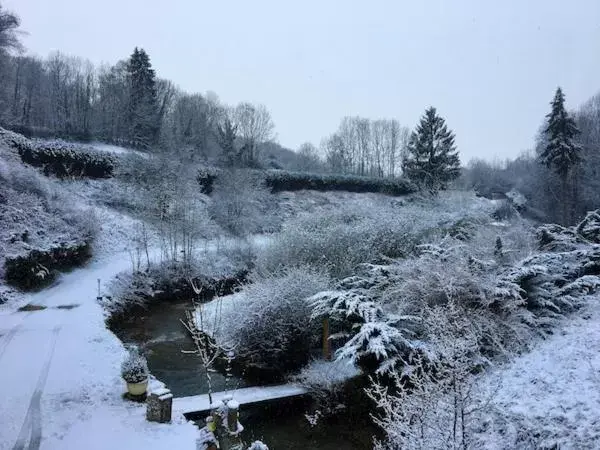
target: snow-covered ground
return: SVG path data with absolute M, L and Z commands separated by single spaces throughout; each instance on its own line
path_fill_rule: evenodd
M 125 402 L 121 396 L 125 388 L 120 376 L 120 364 L 126 353 L 120 341 L 105 327 L 102 310 L 96 301 L 97 279 L 108 280 L 129 267 L 130 263 L 127 253 L 120 253 L 63 276 L 57 285 L 27 297 L 29 303 L 45 306 L 44 310 L 29 312 L 4 312 L 0 314 L 0 418 L 0 449 L 21 448 L 37 448 L 40 441 L 42 449 L 112 449 L 116 448 L 141 449 L 193 449 L 197 429 L 180 416 L 176 416 L 172 425 L 151 424 L 145 421 L 145 406 Z M 59 309 L 70 304 L 73 309 Z
M 493 393 L 491 397 L 491 413 L 480 437 L 488 449 L 527 449 L 531 448 L 600 449 L 600 296 L 589 297 L 589 306 L 568 319 L 554 335 L 534 346 L 531 352 L 524 354 L 505 366 L 501 367 L 486 380 L 488 391 Z
M 100 142 L 93 142 L 88 146 L 96 150 L 109 153 L 118 154 L 135 154 L 144 158 L 148 158 L 148 154 L 140 151 L 127 148 L 119 146 L 108 144 Z

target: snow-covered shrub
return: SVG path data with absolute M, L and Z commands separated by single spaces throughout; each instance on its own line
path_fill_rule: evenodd
M 311 310 L 305 299 L 317 292 L 328 288 L 327 276 L 302 268 L 288 270 L 281 274 L 264 277 L 255 277 L 252 284 L 247 285 L 240 294 L 242 299 L 234 308 L 223 309 L 221 321 L 223 325 L 222 335 L 217 337 L 219 342 L 235 349 L 236 357 L 242 360 L 248 371 L 272 379 L 277 379 L 304 366 L 310 360 L 310 352 L 320 337 L 320 328 L 314 326 L 310 319 Z
M 109 295 L 103 296 L 99 301 L 105 312 L 108 317 L 123 313 L 135 306 L 143 306 L 147 304 L 149 298 L 151 298 L 157 293 L 155 285 L 156 281 L 150 274 L 143 272 L 127 272 L 120 273 L 111 281 L 108 289 Z
M 200 186 L 200 191 L 203 193 L 208 195 L 212 193 L 214 185 L 215 180 L 221 175 L 222 175 L 222 171 L 216 168 L 212 167 L 201 167 L 197 172 L 196 180 Z
M 472 427 L 489 400 L 489 394 L 478 389 L 477 380 L 473 375 L 475 369 L 479 370 L 487 364 L 479 356 L 479 341 L 478 330 L 471 325 L 470 318 L 463 317 L 460 306 L 452 304 L 443 307 L 428 308 L 424 317 L 429 325 L 430 337 L 425 351 L 406 360 L 402 371 L 393 371 L 384 384 L 376 380 L 366 392 L 376 402 L 378 413 L 372 417 L 386 434 L 385 442 L 376 444 L 376 449 L 447 449 L 470 448 L 472 440 Z
M 126 358 L 122 363 L 121 368 L 121 377 L 128 383 L 139 383 L 148 379 L 149 372 L 146 359 L 135 349 L 131 349 Z
M 254 441 L 250 446 L 248 449 L 249 450 L 269 450 L 268 446 L 263 443 L 260 441 Z
M 279 221 L 276 215 L 276 204 L 264 185 L 260 175 L 251 171 L 240 169 L 231 169 L 227 171 L 222 171 L 213 184 L 213 190 L 211 195 L 212 201 L 209 207 L 209 212 L 212 218 L 222 227 L 234 236 L 242 237 L 254 233 L 274 231 L 279 226 Z
M 576 230 L 579 235 L 588 241 L 593 243 L 600 244 L 600 210 L 596 210 L 588 212 L 585 218 L 576 226 Z
M 332 338 L 341 338 L 343 346 L 337 351 L 337 357 L 350 359 L 369 372 L 390 373 L 403 367 L 409 358 L 424 351 L 434 335 L 426 315 L 429 308 L 454 306 L 461 309 L 462 316 L 469 318 L 479 337 L 479 351 L 482 355 L 493 356 L 526 344 L 532 333 L 544 332 L 554 325 L 559 318 L 581 306 L 586 295 L 595 291 L 600 285 L 600 248 L 595 244 L 581 244 L 573 250 L 558 252 L 545 252 L 523 257 L 525 238 L 519 238 L 507 229 L 481 226 L 469 241 L 459 240 L 447 236 L 437 243 L 418 246 L 421 254 L 409 260 L 397 260 L 384 265 L 361 265 L 355 275 L 342 280 L 333 290 L 321 292 L 310 299 L 314 317 L 329 316 L 335 332 Z M 497 238 L 491 233 L 501 233 L 502 253 L 498 253 L 496 244 Z
M 361 373 L 354 365 L 347 361 L 327 361 L 320 359 L 315 359 L 302 369 L 300 373 L 292 377 L 292 380 L 301 384 L 309 389 L 313 401 L 312 414 L 304 414 L 311 426 L 316 425 L 319 419 L 323 417 L 334 416 L 342 410 L 346 408 L 345 402 L 347 401 L 345 389 L 346 383 L 351 379 L 360 375 Z
M 269 273 L 285 267 L 308 265 L 327 271 L 334 278 L 342 278 L 352 274 L 357 265 L 363 263 L 384 262 L 392 258 L 408 257 L 415 253 L 419 244 L 440 238 L 452 230 L 467 235 L 466 230 L 490 220 L 488 214 L 494 209 L 482 200 L 444 192 L 439 199 L 419 199 L 402 206 L 376 205 L 342 208 L 336 211 L 300 216 L 285 223 L 281 233 L 277 235 L 272 244 L 259 251 L 257 257 L 257 267 L 259 271 Z

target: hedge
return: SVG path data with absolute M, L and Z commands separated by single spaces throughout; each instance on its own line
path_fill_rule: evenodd
M 265 183 L 273 192 L 306 190 L 327 191 L 343 191 L 361 193 L 379 193 L 397 196 L 409 194 L 417 190 L 413 184 L 403 179 L 375 178 L 350 175 L 328 174 L 301 173 L 276 170 L 266 171 Z
M 350 175 L 305 173 L 279 170 L 269 170 L 264 173 L 265 185 L 273 192 L 306 190 L 327 191 L 343 191 L 359 193 L 380 193 L 395 196 L 406 195 L 417 191 L 416 186 L 407 180 L 400 179 L 365 177 Z M 214 180 L 219 176 L 219 169 L 213 168 L 203 168 L 198 171 L 197 180 L 201 187 L 201 191 L 206 194 L 210 194 L 213 189 Z
M 109 154 L 87 149 L 78 145 L 59 141 L 53 142 L 38 141 L 30 140 L 20 135 L 2 130 L 2 138 L 11 146 L 16 149 L 22 161 L 35 167 L 41 167 L 45 175 L 53 175 L 59 178 L 80 178 L 84 177 L 95 178 L 107 178 L 112 177 L 116 162 L 115 157 Z
M 81 265 L 91 257 L 91 249 L 88 242 L 69 246 L 65 245 L 58 246 L 46 251 L 34 250 L 23 256 L 11 257 L 6 258 L 5 263 L 5 279 L 7 284 L 14 286 L 23 290 L 33 290 L 41 288 L 50 284 L 56 277 L 59 270 L 67 270 Z

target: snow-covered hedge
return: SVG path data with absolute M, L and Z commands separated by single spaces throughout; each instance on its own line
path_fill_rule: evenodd
M 55 247 L 48 250 L 33 250 L 24 256 L 6 257 L 5 264 L 4 276 L 7 283 L 22 289 L 27 290 L 36 289 L 50 284 L 56 277 L 59 270 L 65 270 L 84 264 L 91 256 L 91 249 L 89 243 L 81 243 L 83 244 L 69 246 L 65 245 Z
M 416 187 L 409 181 L 402 179 L 390 179 L 384 178 L 364 177 L 352 175 L 328 174 L 321 174 L 297 172 L 291 172 L 279 170 L 271 170 L 266 173 L 265 181 L 267 186 L 274 192 L 304 190 L 331 191 L 344 191 L 360 193 L 370 192 L 375 193 L 380 193 L 395 196 L 407 195 L 416 191 Z
M 95 178 L 108 178 L 112 176 L 116 162 L 114 155 L 86 149 L 75 144 L 57 141 L 52 142 L 42 141 L 34 141 L 31 145 L 20 144 L 17 148 L 22 161 L 36 167 L 40 167 L 46 175 L 53 175 L 59 178 L 80 178 L 84 177 Z
M 281 170 L 269 170 L 264 172 L 255 171 L 264 178 L 265 185 L 273 192 L 308 190 L 314 190 L 323 192 L 334 191 L 342 191 L 358 193 L 380 193 L 395 196 L 401 196 L 416 192 L 416 187 L 409 181 L 402 179 L 380 178 L 351 175 L 298 172 L 293 172 Z M 220 169 L 209 167 L 198 169 L 197 179 L 203 193 L 210 194 L 213 189 L 213 184 L 223 173 Z

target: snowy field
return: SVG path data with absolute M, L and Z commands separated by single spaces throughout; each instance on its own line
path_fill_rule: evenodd
M 479 437 L 488 449 L 505 449 L 507 442 L 516 442 L 519 449 L 551 448 L 570 449 L 600 449 L 600 296 L 589 297 L 589 306 L 565 321 L 564 325 L 552 336 L 536 345 L 531 352 L 522 355 L 506 366 L 501 367 L 486 380 L 487 390 L 494 393 L 491 398 L 491 413 L 483 425 L 483 432 Z

